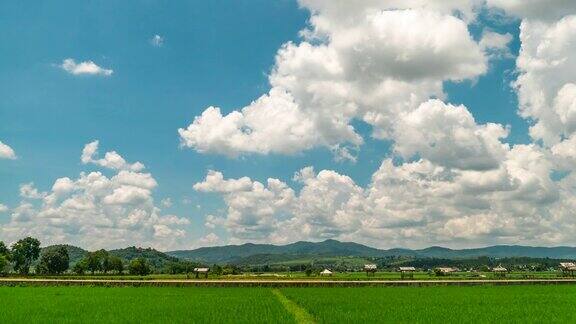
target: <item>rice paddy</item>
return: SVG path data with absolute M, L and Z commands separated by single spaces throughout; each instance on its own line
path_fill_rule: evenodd
M 424 287 L 303 288 L 189 287 L 106 287 L 72 286 L 0 287 L 0 323 L 58 323 L 81 322 L 114 323 L 346 323 L 434 323 L 445 322 L 452 323 L 473 322 L 477 323 L 510 322 L 535 323 L 576 322 L 576 314 L 573 310 L 576 303 L 576 285 L 499 286 L 448 287 L 444 286 Z

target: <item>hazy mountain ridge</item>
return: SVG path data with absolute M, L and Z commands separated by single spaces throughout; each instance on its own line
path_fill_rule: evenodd
M 336 257 L 380 258 L 390 256 L 402 256 L 418 258 L 458 259 L 473 258 L 484 256 L 495 258 L 520 257 L 562 259 L 576 259 L 576 247 L 561 246 L 557 247 L 537 247 L 514 245 L 499 245 L 480 248 L 462 249 L 452 249 L 436 246 L 415 250 L 398 248 L 390 249 L 379 249 L 352 242 L 342 242 L 335 240 L 327 240 L 320 242 L 307 242 L 301 241 L 285 245 L 261 244 L 248 243 L 240 245 L 232 245 L 200 248 L 192 250 L 183 250 L 163 252 L 150 248 L 126 247 L 128 248 L 110 250 L 109 253 L 128 261 L 138 257 L 143 257 L 156 267 L 161 267 L 170 262 L 178 261 L 178 259 L 201 262 L 207 264 L 222 264 L 229 263 L 248 264 L 252 263 L 263 264 L 267 262 L 278 262 L 302 259 L 312 259 Z M 89 251 L 71 245 L 64 245 L 69 252 L 71 265 L 75 263 L 84 257 Z M 58 246 L 43 247 L 43 250 L 50 249 Z
M 298 242 L 286 245 L 256 244 L 250 243 L 239 245 L 233 245 L 201 248 L 192 250 L 183 250 L 166 252 L 167 254 L 175 257 L 207 263 L 243 263 L 255 256 L 266 255 L 273 259 L 280 259 L 272 255 L 285 255 L 287 259 L 305 256 L 345 256 L 368 257 L 405 256 L 417 258 L 434 258 L 457 259 L 472 258 L 484 256 L 496 258 L 515 257 L 549 258 L 558 259 L 576 259 L 576 247 L 561 246 L 557 247 L 537 247 L 514 245 L 501 245 L 468 249 L 452 249 L 435 246 L 416 250 L 396 248 L 386 250 L 369 247 L 361 244 L 350 242 L 341 242 L 334 240 L 327 240 L 322 242 Z

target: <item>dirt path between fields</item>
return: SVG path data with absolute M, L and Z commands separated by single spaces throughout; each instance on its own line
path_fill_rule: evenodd
M 280 290 L 276 289 L 272 289 L 272 292 L 278 300 L 284 307 L 287 311 L 293 315 L 295 319 L 297 324 L 312 324 L 316 323 L 314 317 L 304 308 L 303 308 L 293 301 L 284 295 Z

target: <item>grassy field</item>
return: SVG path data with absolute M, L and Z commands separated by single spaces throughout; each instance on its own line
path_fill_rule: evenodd
M 0 323 L 55 323 L 78 322 L 118 323 L 283 323 L 309 322 L 328 323 L 464 323 L 469 322 L 480 323 L 509 322 L 520 323 L 561 323 L 576 322 L 576 286 L 568 285 L 536 286 L 420 287 L 356 288 L 202 288 L 132 287 L 114 288 L 92 287 L 0 287 Z

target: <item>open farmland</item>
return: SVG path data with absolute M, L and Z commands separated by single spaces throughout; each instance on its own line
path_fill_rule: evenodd
M 576 304 L 576 286 L 477 286 L 475 287 L 404 287 L 382 288 L 310 288 L 304 289 L 290 288 L 282 289 L 283 294 L 308 311 L 319 323 L 340 323 L 351 322 L 358 323 L 391 322 L 414 323 L 461 323 L 465 322 L 484 323 L 509 322 L 520 323 L 535 323 L 572 322 L 576 321 L 576 314 L 573 309 Z
M 573 308 L 576 303 L 576 286 L 568 285 L 539 286 L 414 287 L 358 288 L 185 288 L 159 287 L 62 287 L 58 286 L 36 287 L 0 287 L 0 317 L 3 323 L 22 322 L 34 323 L 63 322 L 137 323 L 142 322 L 167 323 L 201 322 L 220 323 L 288 323 L 307 322 L 330 323 L 415 322 L 424 323 L 447 322 L 505 322 L 575 322 L 576 318 Z
M 285 310 L 269 289 L 231 288 L 141 288 L 131 287 L 113 288 L 91 287 L 0 287 L 0 298 L 2 305 L 0 309 L 0 323 L 61 323 L 65 322 L 102 323 L 266 323 L 272 322 L 285 323 L 294 323 L 292 315 Z

